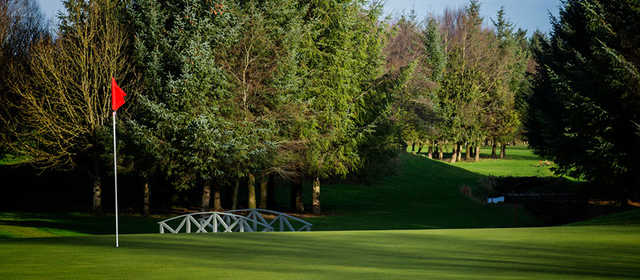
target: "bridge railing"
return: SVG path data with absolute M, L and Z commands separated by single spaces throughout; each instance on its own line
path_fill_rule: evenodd
M 187 233 L 226 232 L 260 232 L 283 231 L 310 231 L 312 224 L 299 218 L 295 217 L 279 212 L 271 210 L 270 209 L 246 209 L 232 210 L 224 212 L 203 212 L 186 214 L 171 218 L 158 222 L 160 234 L 163 234 L 167 232 L 176 234 L 182 232 Z
M 227 213 L 242 214 L 251 221 L 250 225 L 252 226 L 254 231 L 258 231 L 260 229 L 260 225 L 266 224 L 272 227 L 277 231 L 311 231 L 312 224 L 299 218 L 279 212 L 271 210 L 255 208 L 250 209 L 245 209 L 231 210 L 224 212 Z M 262 215 L 264 214 L 269 214 L 269 216 Z
M 200 212 L 198 213 L 191 213 L 175 217 L 158 222 L 159 226 L 159 230 L 162 235 L 166 232 L 176 234 L 182 232 L 186 233 L 227 232 L 252 232 L 257 231 L 258 226 L 264 231 L 274 231 L 271 225 L 257 221 L 250 220 L 244 216 L 231 213 L 221 212 Z

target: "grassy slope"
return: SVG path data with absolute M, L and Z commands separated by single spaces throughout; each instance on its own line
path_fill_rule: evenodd
M 465 186 L 475 187 L 484 176 L 444 162 L 429 160 L 423 157 L 403 154 L 403 165 L 398 174 L 371 185 L 352 185 L 340 184 L 323 186 L 322 191 L 323 208 L 334 215 L 326 217 L 308 219 L 314 224 L 314 230 L 351 229 L 410 229 L 443 228 L 497 227 L 526 226 L 538 225 L 538 221 L 520 209 L 515 209 L 508 205 L 486 206 L 463 196 L 459 189 Z M 499 163 L 506 166 L 511 165 L 507 160 Z
M 295 233 L 278 233 L 150 235 L 125 235 L 121 237 L 121 249 L 113 248 L 113 236 L 98 236 L 0 240 L 0 279 L 250 279 L 637 279 L 640 275 L 640 240 L 637 226 L 577 226 L 571 227 L 500 229 L 354 231 Z
M 635 209 L 626 211 L 609 215 L 598 217 L 590 220 L 578 222 L 571 224 L 577 226 L 585 226 L 608 225 L 619 225 L 640 226 L 640 209 Z

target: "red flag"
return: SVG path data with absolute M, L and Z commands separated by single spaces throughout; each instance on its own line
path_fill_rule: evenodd
M 126 94 L 117 84 L 114 78 L 112 77 L 111 89 L 112 99 L 112 110 L 115 111 L 125 103 L 124 95 L 125 96 L 127 95 Z

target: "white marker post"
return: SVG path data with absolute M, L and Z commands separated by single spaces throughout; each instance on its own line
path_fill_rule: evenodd
M 115 227 L 116 231 L 115 240 L 115 247 L 117 248 L 119 247 L 118 232 L 118 200 L 117 173 L 117 161 L 116 138 L 116 111 L 113 111 L 113 136 L 114 158 L 114 176 L 115 198 Z

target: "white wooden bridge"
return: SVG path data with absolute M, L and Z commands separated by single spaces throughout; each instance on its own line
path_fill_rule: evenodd
M 203 212 L 186 214 L 168 219 L 158 222 L 160 233 L 195 233 L 218 232 L 257 232 L 288 231 L 310 231 L 312 224 L 299 218 L 275 211 L 263 209 L 241 209 L 222 212 Z

